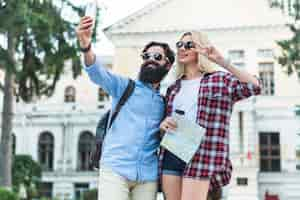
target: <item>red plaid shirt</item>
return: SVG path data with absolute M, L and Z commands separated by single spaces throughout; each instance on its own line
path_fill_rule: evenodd
M 229 183 L 230 181 L 232 170 L 232 165 L 229 159 L 229 124 L 234 103 L 240 100 L 247 98 L 251 96 L 260 94 L 260 88 L 250 83 L 241 83 L 236 77 L 229 73 L 219 71 L 205 74 L 201 80 L 199 89 L 197 115 L 197 123 L 206 129 L 205 137 L 199 147 L 192 159 L 187 165 L 184 171 L 184 177 L 200 179 L 203 178 L 210 178 L 210 189 L 215 188 L 219 188 Z M 166 96 L 167 109 L 166 110 L 166 115 L 170 116 L 172 112 L 173 101 L 176 95 L 180 91 L 182 77 L 168 88 Z M 162 168 L 162 163 L 164 155 L 164 149 L 162 146 L 159 157 L 159 171 L 161 176 Z

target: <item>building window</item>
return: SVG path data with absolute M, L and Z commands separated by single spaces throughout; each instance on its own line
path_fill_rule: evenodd
M 262 94 L 265 95 L 274 95 L 274 64 L 272 63 L 259 63 L 259 76 L 262 82 Z
M 16 138 L 15 134 L 12 134 L 12 154 L 15 155 L 16 151 Z
M 274 54 L 272 49 L 261 49 L 257 50 L 257 56 L 260 58 L 273 58 L 274 56 Z
M 297 134 L 296 150 L 296 169 L 299 170 L 300 170 L 300 133 Z
M 44 171 L 51 171 L 53 170 L 54 152 L 54 139 L 53 135 L 49 132 L 45 132 L 41 134 L 39 138 L 38 150 L 38 154 L 39 162 L 41 166 Z
M 108 92 L 107 94 L 102 88 L 99 88 L 98 91 L 98 101 L 101 102 L 107 101 L 109 98 Z
M 38 184 L 38 186 L 39 196 L 44 198 L 51 199 L 52 199 L 53 183 L 49 182 L 42 182 Z
M 240 153 L 243 154 L 244 152 L 244 115 L 242 111 L 239 111 L 238 113 L 239 131 L 239 135 Z
M 75 200 L 79 200 L 83 199 L 83 196 L 84 192 L 88 191 L 89 189 L 89 184 L 87 183 L 77 183 L 73 186 L 75 187 L 74 192 L 75 190 Z
M 248 178 L 244 177 L 239 177 L 235 180 L 237 180 L 237 185 L 240 186 L 247 186 L 248 184 Z
M 231 61 L 244 59 L 245 58 L 245 54 L 244 50 L 230 50 L 228 54 L 229 54 L 229 58 Z
M 297 165 L 296 163 L 296 169 L 299 170 L 300 170 L 300 147 L 298 146 L 296 150 L 296 161 Z
M 237 67 L 241 69 L 244 69 L 245 67 L 245 63 L 243 62 L 233 62 L 232 64 Z
M 78 157 L 79 155 L 78 162 L 78 170 L 83 171 L 88 171 L 93 169 L 89 166 L 89 161 L 90 155 L 95 145 L 95 138 L 91 132 L 85 131 L 80 136 L 78 146 Z
M 65 90 L 65 97 L 64 101 L 67 103 L 71 102 L 75 102 L 76 98 L 76 89 L 72 86 L 68 86 Z
M 265 172 L 280 172 L 281 170 L 281 166 L 280 145 L 280 134 L 275 132 L 264 132 L 259 134 L 260 154 L 260 171 Z

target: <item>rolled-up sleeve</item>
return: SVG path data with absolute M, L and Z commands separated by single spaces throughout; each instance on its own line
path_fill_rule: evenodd
M 84 66 L 84 68 L 92 82 L 93 82 L 98 85 L 111 96 L 117 98 L 121 96 L 126 87 L 128 83 L 129 79 L 120 76 L 112 73 L 102 65 L 98 56 L 96 56 L 95 63 L 89 66 Z
M 258 86 L 252 83 L 248 83 L 242 82 L 236 77 L 233 75 L 229 73 L 227 73 L 225 79 L 226 77 L 226 81 L 228 84 L 228 89 L 231 95 L 233 103 L 234 102 L 236 102 L 240 100 L 245 99 L 249 97 L 261 94 L 261 83 L 259 79 L 258 79 L 260 84 Z

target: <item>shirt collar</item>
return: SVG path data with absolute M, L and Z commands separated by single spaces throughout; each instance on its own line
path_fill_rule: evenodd
M 150 83 L 145 83 L 137 79 L 137 81 L 138 81 L 143 85 L 157 93 L 161 92 L 160 91 L 160 84 L 159 87 L 157 89 L 153 88 L 152 84 Z
M 214 72 L 203 72 L 203 75 L 201 76 L 206 77 L 209 75 L 213 73 Z M 178 80 L 182 80 L 187 76 L 184 74 L 182 74 L 180 75 Z

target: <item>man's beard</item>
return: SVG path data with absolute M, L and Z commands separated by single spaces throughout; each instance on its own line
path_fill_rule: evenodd
M 151 84 L 155 83 L 159 83 L 167 74 L 169 70 L 168 70 L 166 65 L 161 65 L 157 63 L 154 61 L 149 61 L 142 64 L 141 69 L 139 75 L 139 80 L 146 83 L 151 83 Z

